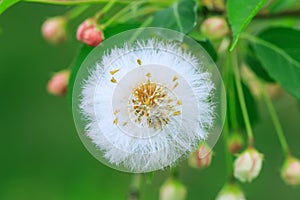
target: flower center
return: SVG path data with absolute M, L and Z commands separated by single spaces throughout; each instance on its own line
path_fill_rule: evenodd
M 167 88 L 161 85 L 154 82 L 150 82 L 150 78 L 144 83 L 140 84 L 135 88 L 133 89 L 132 94 L 129 101 L 129 112 L 131 115 L 133 121 L 137 124 L 143 127 L 147 127 L 156 130 L 162 130 L 163 126 L 169 123 L 171 117 L 182 114 L 179 108 L 180 102 Z
M 110 83 L 109 86 L 115 86 L 115 88 L 109 88 L 105 85 L 98 91 L 108 90 L 113 93 L 112 104 L 112 114 L 109 120 L 112 124 L 120 129 L 123 133 L 132 137 L 145 138 L 153 137 L 158 134 L 171 134 L 175 137 L 177 134 L 176 130 L 180 128 L 182 124 L 184 116 L 190 112 L 195 112 L 197 109 L 185 102 L 195 101 L 192 94 L 189 86 L 181 76 L 175 71 L 168 67 L 154 64 L 139 66 L 123 74 L 121 73 L 126 70 L 116 70 L 113 68 L 109 72 L 109 77 L 105 80 Z M 114 77 L 116 81 L 111 81 L 112 77 Z M 105 99 L 106 95 L 101 97 Z M 188 112 L 184 112 L 185 108 Z

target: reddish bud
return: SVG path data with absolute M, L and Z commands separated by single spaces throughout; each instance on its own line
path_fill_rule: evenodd
M 86 44 L 90 46 L 96 46 L 101 43 L 104 39 L 104 36 L 102 31 L 95 26 L 97 26 L 96 21 L 92 18 L 85 20 L 84 22 L 80 24 L 77 30 L 76 36 L 77 38 L 77 40 L 81 41 Z
M 244 145 L 244 141 L 242 135 L 238 133 L 234 133 L 230 135 L 227 141 L 227 145 L 228 149 L 232 154 L 236 154 L 236 153 L 240 152 Z
M 292 157 L 289 157 L 285 162 L 283 166 L 281 171 L 281 175 L 282 179 L 287 183 L 285 184 L 292 185 L 300 185 L 300 160 L 296 158 Z
M 210 39 L 217 39 L 221 38 L 229 33 L 229 29 L 228 27 L 225 19 L 221 17 L 212 17 L 207 19 L 202 23 L 201 27 L 201 31 L 203 34 L 204 35 Z
M 66 94 L 67 90 L 69 77 L 70 75 L 70 71 L 68 70 L 64 70 L 54 74 L 54 75 L 48 82 L 47 87 L 47 91 L 51 94 L 59 96 L 63 96 Z
M 47 19 L 43 24 L 42 27 L 42 34 L 45 39 L 50 42 L 54 44 L 58 44 L 64 42 L 66 38 L 66 27 L 65 29 L 66 23 L 66 19 L 63 17 L 62 17 L 58 16 L 60 17 L 55 17 Z
M 210 165 L 212 157 L 212 153 L 211 149 L 207 144 L 203 143 L 201 143 L 198 148 L 198 150 L 194 152 L 190 155 L 188 159 L 188 163 L 191 167 L 198 168 L 206 168 Z

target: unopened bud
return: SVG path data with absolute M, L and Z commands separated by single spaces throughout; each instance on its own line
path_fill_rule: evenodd
M 216 199 L 217 200 L 245 200 L 245 197 L 242 190 L 235 184 L 226 184 L 219 193 Z
M 244 145 L 244 141 L 242 135 L 239 133 L 236 132 L 232 133 L 229 137 L 227 141 L 227 145 L 228 149 L 232 154 L 236 154 L 236 153 L 240 152 Z
M 213 152 L 212 153 L 212 149 L 205 143 L 201 143 L 196 151 L 191 154 L 190 155 L 188 159 L 188 163 L 191 167 L 198 168 L 206 168 L 209 166 L 210 166 L 211 161 Z
M 234 163 L 234 174 L 235 178 L 236 178 L 242 182 L 250 182 L 258 176 L 260 172 L 262 167 L 263 155 L 253 148 L 248 148 L 238 156 Z
M 201 26 L 201 31 L 203 35 L 210 39 L 215 40 L 213 39 L 218 39 L 223 37 L 229 33 L 229 29 L 228 27 L 225 19 L 221 17 L 210 17 L 203 22 Z
M 225 9 L 225 5 L 224 0 L 201 0 L 201 4 L 206 7 L 210 10 L 223 10 Z
M 300 183 L 300 160 L 296 158 L 292 157 L 290 157 L 285 160 L 287 161 L 285 161 L 281 171 L 281 175 L 282 179 L 287 183 L 285 184 L 292 185 L 299 185 Z
M 86 44 L 90 46 L 96 46 L 101 43 L 104 39 L 104 36 L 102 30 L 101 31 L 98 27 L 97 29 L 97 24 L 95 20 L 93 18 L 89 18 L 80 24 L 77 30 L 76 36 L 77 38 L 77 40 L 81 41 Z
M 70 75 L 70 71 L 68 70 L 64 70 L 54 74 L 50 80 L 48 81 L 47 88 L 48 92 L 51 94 L 59 96 L 63 96 L 66 94 L 67 90 L 69 77 Z
M 55 17 L 47 19 L 43 24 L 42 27 L 42 34 L 45 39 L 50 42 L 54 44 L 58 44 L 64 42 L 66 38 L 66 19 L 63 17 L 58 16 L 60 17 Z
M 182 183 L 178 181 L 173 179 L 174 178 L 170 178 L 161 186 L 160 191 L 160 200 L 182 200 L 186 199 L 187 192 L 185 187 Z

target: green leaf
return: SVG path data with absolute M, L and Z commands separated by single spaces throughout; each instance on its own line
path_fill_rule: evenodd
M 298 0 L 273 0 L 268 8 L 271 13 L 276 13 L 284 10 L 291 9 L 293 10 L 298 9 L 300 8 L 300 1 Z
M 258 38 L 251 36 L 245 37 L 253 42 L 254 42 L 254 49 L 262 65 L 271 77 L 278 82 L 290 93 L 300 99 L 300 45 L 300 31 L 294 29 L 288 28 L 278 27 L 280 28 L 271 28 L 264 31 L 258 35 Z
M 230 91 L 227 91 L 227 102 L 228 104 L 227 115 L 230 116 L 234 115 L 237 121 L 238 127 L 235 126 L 231 118 L 229 116 L 229 127 L 232 129 L 242 128 L 244 129 L 245 128 L 245 124 L 241 108 L 241 106 L 237 93 L 237 89 L 235 85 L 234 85 Z M 252 125 L 256 123 L 259 119 L 256 101 L 249 88 L 242 82 L 242 88 L 246 103 L 246 107 L 249 115 L 249 120 Z M 233 100 L 229 98 L 234 98 L 234 105 L 229 103 Z M 235 109 L 230 108 L 230 106 L 235 106 Z M 233 112 L 235 113 L 230 113 Z
M 242 31 L 243 31 L 253 18 L 263 6 L 265 4 L 266 0 L 228 0 L 227 3 L 227 13 L 229 22 L 231 26 L 231 28 L 233 35 L 233 41 L 230 50 L 231 51 L 233 50 L 237 43 L 240 35 Z
M 252 125 L 256 123 L 259 120 L 257 108 L 257 104 L 256 101 L 249 88 L 242 82 L 242 86 L 243 92 L 245 98 L 247 110 L 249 115 L 250 122 Z M 238 122 L 243 126 L 241 127 L 245 127 L 245 121 L 243 117 L 241 108 L 239 100 L 238 103 L 237 116 L 241 116 L 239 117 L 238 118 Z M 236 98 L 237 99 L 238 99 L 237 95 Z
M 68 88 L 68 97 L 70 105 L 72 106 L 72 102 L 73 86 L 74 86 L 75 80 L 77 73 L 78 72 L 81 65 L 87 56 L 93 49 L 94 47 L 89 46 L 85 45 L 83 45 L 80 50 L 72 65 L 72 71 L 69 79 Z
M 190 32 L 196 25 L 197 21 L 197 5 L 195 1 L 193 0 L 180 0 L 179 2 L 175 3 L 171 6 L 158 12 L 154 14 L 152 24 L 150 24 L 154 27 L 162 27 L 167 28 L 185 33 L 185 34 Z
M 0 2 L 0 15 L 7 9 L 16 3 L 20 1 L 21 0 L 3 0 L 1 1 Z
M 199 40 L 197 41 L 208 53 L 212 59 L 213 61 L 217 61 L 218 56 L 216 51 L 211 42 L 209 41 L 211 40 L 206 39 L 202 39 L 204 40 Z
M 212 59 L 213 61 L 217 61 L 218 57 L 218 55 L 214 47 L 214 46 L 210 40 L 201 34 L 200 33 L 197 29 L 196 27 L 193 31 L 188 34 L 188 36 L 197 41 L 208 53 Z
M 141 25 L 141 23 L 117 23 L 119 24 L 115 24 L 108 27 L 104 30 L 104 35 L 106 39 L 121 32 L 132 29 L 139 28 Z
M 259 77 L 267 82 L 274 82 L 274 80 L 270 77 L 268 73 L 263 67 L 260 61 L 258 59 L 256 54 L 254 53 L 252 48 L 249 48 L 246 55 L 245 60 L 247 64 L 248 67 Z

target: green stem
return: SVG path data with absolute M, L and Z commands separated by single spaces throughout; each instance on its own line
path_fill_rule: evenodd
M 154 175 L 154 172 L 149 172 L 145 175 L 147 175 L 146 183 L 148 184 L 152 184 L 153 179 Z
M 230 178 L 232 177 L 233 169 L 232 162 L 233 162 L 231 153 L 229 152 L 228 148 L 227 143 L 229 136 L 229 117 L 232 121 L 231 116 L 232 118 L 231 114 L 230 117 L 227 112 L 227 115 L 225 119 L 223 130 L 224 149 L 225 156 L 226 166 L 228 178 Z M 227 86 L 227 92 L 231 91 L 232 87 L 232 81 L 230 61 L 230 56 L 228 59 L 228 53 L 225 54 L 226 59 L 226 63 L 225 68 L 222 73 L 224 78 L 225 85 Z M 227 104 L 225 101 L 225 105 L 222 106 L 227 106 L 227 108 L 231 109 L 231 105 L 228 105 Z M 232 105 L 233 106 L 235 107 L 235 105 Z
M 172 168 L 171 171 L 171 177 L 175 178 L 176 180 L 179 176 L 179 168 L 180 167 L 176 166 Z
M 226 165 L 228 178 L 232 179 L 231 178 L 233 173 L 233 164 L 232 166 L 233 161 L 232 156 L 228 149 L 227 145 L 227 141 L 229 137 L 229 133 L 228 120 L 228 116 L 225 120 L 223 131 L 224 147 L 226 148 L 224 149 L 225 153 Z
M 97 12 L 94 18 L 97 20 L 99 19 L 113 7 L 118 0 L 113 0 L 109 1 L 98 13 Z
M 160 8 L 155 6 L 146 6 L 148 7 L 144 7 L 139 9 L 135 12 L 132 12 L 124 14 L 123 16 L 118 19 L 118 22 L 123 23 L 127 21 L 129 21 L 134 18 L 138 18 L 139 17 L 148 15 L 153 13 L 159 10 L 160 10 Z
M 288 157 L 290 154 L 290 152 L 288 144 L 282 128 L 277 114 L 275 109 L 269 96 L 267 95 L 265 86 L 261 83 L 259 82 L 260 87 L 262 92 L 262 95 L 266 104 L 271 117 L 273 123 L 279 139 L 285 157 Z
M 68 20 L 71 20 L 78 17 L 79 16 L 86 10 L 91 6 L 88 5 L 79 5 L 81 6 L 77 6 L 71 10 L 66 13 L 65 16 Z
M 131 44 L 138 36 L 143 30 L 144 29 L 137 29 L 137 30 L 131 37 L 128 43 Z M 149 19 L 148 17 L 140 27 L 141 28 L 146 27 L 150 25 L 153 19 L 153 17 L 149 17 Z
M 228 96 L 228 106 L 230 110 L 229 112 L 230 114 L 231 125 L 233 129 L 237 129 L 238 127 L 238 121 L 236 115 L 237 115 L 236 110 L 235 92 L 234 77 L 232 71 L 232 69 L 230 65 L 232 61 L 231 62 L 230 55 L 229 58 L 227 60 L 227 81 L 226 83 L 228 88 L 227 92 Z
M 66 5 L 71 5 L 88 4 L 101 4 L 110 2 L 112 0 L 75 0 L 77 1 L 71 0 L 67 0 L 63 1 L 59 0 L 24 0 L 28 2 L 44 3 L 49 4 Z M 147 3 L 156 3 L 154 4 L 165 6 L 170 5 L 170 4 L 175 2 L 175 0 L 147 0 Z M 132 3 L 132 0 L 120 0 L 116 2 L 119 4 L 128 4 Z
M 129 189 L 128 200 L 136 200 L 140 199 L 141 184 L 142 180 L 140 179 L 142 179 L 141 174 L 134 174 L 132 178 L 131 184 Z
M 245 125 L 248 138 L 248 143 L 249 147 L 252 147 L 254 145 L 254 141 L 252 129 L 248 113 L 246 105 L 242 87 L 240 74 L 239 70 L 237 57 L 236 52 L 235 50 L 231 55 L 232 55 L 232 66 L 234 71 L 235 77 L 235 81 L 237 89 L 237 93 L 241 107 L 242 113 L 244 120 Z
M 152 22 L 153 18 L 154 17 L 150 17 L 148 18 L 141 24 L 140 28 L 149 26 Z
M 130 10 L 133 6 L 138 6 L 140 4 L 144 3 L 144 1 L 139 1 L 141 2 L 135 2 L 131 4 L 128 5 L 121 10 L 113 16 L 101 26 L 101 28 L 102 30 L 109 26 L 111 24 L 119 18 L 124 14 Z

